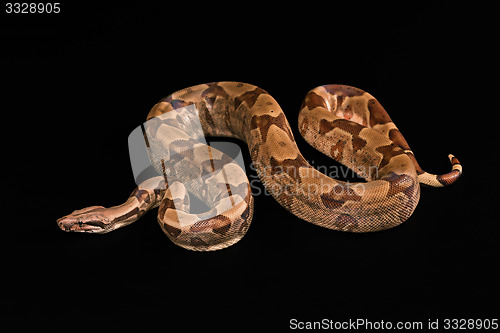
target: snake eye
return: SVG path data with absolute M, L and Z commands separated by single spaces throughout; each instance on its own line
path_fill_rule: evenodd
M 83 223 L 81 220 L 79 221 L 78 222 L 79 227 L 82 227 Z

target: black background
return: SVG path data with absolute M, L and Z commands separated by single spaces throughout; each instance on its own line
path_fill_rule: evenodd
M 496 229 L 494 171 L 497 139 L 493 139 L 496 87 L 489 80 L 495 77 L 491 47 L 493 22 L 487 15 L 493 8 L 437 5 L 387 6 L 341 5 L 331 2 L 283 3 L 277 6 L 267 2 L 224 3 L 144 4 L 138 2 L 62 3 L 60 14 L 5 14 L 2 6 L 1 22 L 2 103 L 5 198 L 2 239 L 2 274 L 8 279 L 2 284 L 1 315 L 18 319 L 17 325 L 41 324 L 35 314 L 54 327 L 64 320 L 81 325 L 101 317 L 115 324 L 161 322 L 165 331 L 178 324 L 190 328 L 271 328 L 285 332 L 292 317 L 302 321 L 363 319 L 392 321 L 446 318 L 492 318 L 498 315 L 498 236 Z M 226 250 L 209 253 L 193 253 L 171 244 L 157 224 L 155 211 L 127 227 L 105 235 L 69 234 L 59 230 L 54 220 L 74 210 L 93 205 L 111 206 L 123 202 L 134 187 L 127 146 L 127 135 L 144 121 L 147 112 L 159 99 L 179 89 L 201 83 L 226 80 L 248 82 L 264 88 L 280 103 L 292 126 L 302 153 L 317 165 L 332 164 L 309 147 L 296 131 L 298 109 L 307 91 L 319 85 L 333 83 L 353 85 L 371 93 L 383 104 L 413 149 L 421 166 L 430 173 L 444 173 L 450 169 L 446 155 L 453 152 L 464 165 L 464 175 L 458 183 L 443 189 L 423 188 L 419 205 L 409 220 L 397 228 L 373 234 L 351 234 L 327 230 L 299 220 L 269 197 L 256 196 L 254 222 L 243 240 Z

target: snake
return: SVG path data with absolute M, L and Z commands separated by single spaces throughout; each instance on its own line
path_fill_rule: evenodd
M 158 223 L 168 238 L 181 247 L 196 251 L 211 251 L 225 248 L 238 242 L 248 230 L 254 213 L 254 201 L 249 183 L 244 171 L 233 163 L 225 154 L 200 143 L 195 143 L 188 149 L 182 149 L 190 141 L 189 124 L 193 122 L 175 111 L 190 106 L 195 108 L 202 131 L 201 136 L 237 138 L 247 145 L 253 165 L 262 183 L 275 200 L 289 212 L 301 219 L 324 228 L 349 232 L 372 232 L 392 228 L 407 220 L 413 213 L 419 201 L 421 186 L 442 187 L 455 183 L 462 175 L 462 165 L 454 155 L 448 155 L 452 168 L 450 172 L 438 175 L 425 172 L 418 164 L 414 154 L 401 133 L 377 99 L 361 89 L 346 85 L 332 84 L 316 87 L 306 94 L 298 115 L 299 133 L 312 147 L 355 172 L 363 180 L 351 182 L 335 179 L 321 172 L 309 163 L 300 152 L 285 114 L 275 99 L 262 88 L 243 82 L 214 82 L 185 88 L 167 96 L 153 106 L 146 119 L 150 122 L 147 145 L 150 151 L 161 149 L 171 151 L 155 162 L 158 175 L 138 184 L 124 204 L 111 207 L 93 206 L 78 210 L 57 220 L 60 229 L 71 232 L 106 233 L 133 223 L 151 209 L 158 208 Z M 193 192 L 210 204 L 208 212 L 198 213 L 191 212 L 189 192 Z M 190 172 L 194 185 L 185 185 L 178 175 L 183 172 Z M 166 138 L 165 132 L 180 133 L 173 139 Z M 177 123 L 185 125 L 164 129 Z M 174 170 L 166 177 L 166 168 Z M 171 156 L 171 160 L 166 161 L 164 156 Z

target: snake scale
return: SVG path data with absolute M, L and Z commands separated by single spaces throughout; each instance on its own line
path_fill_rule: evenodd
M 171 111 L 193 104 L 199 111 L 199 119 L 205 136 L 228 137 L 240 139 L 247 144 L 253 164 L 262 182 L 276 200 L 291 213 L 304 220 L 329 229 L 353 232 L 373 232 L 394 227 L 408 219 L 416 207 L 420 196 L 420 184 L 437 187 L 453 184 L 462 174 L 462 166 L 453 155 L 449 155 L 452 166 L 451 172 L 441 175 L 434 175 L 423 171 L 402 135 L 380 103 L 370 94 L 357 88 L 343 85 L 324 85 L 309 91 L 305 97 L 299 115 L 299 132 L 310 145 L 355 172 L 367 182 L 351 183 L 333 179 L 313 168 L 300 153 L 285 114 L 272 96 L 258 86 L 237 82 L 215 82 L 191 87 L 175 92 L 154 105 L 146 118 L 151 121 L 166 114 L 167 122 L 175 122 L 175 117 L 169 117 Z M 206 154 L 196 148 L 188 152 L 182 150 L 183 140 L 181 135 L 181 139 L 168 142 L 160 137 L 149 143 L 150 148 L 159 145 L 179 152 L 182 158 L 169 164 L 185 163 L 182 169 L 193 167 L 200 175 L 215 171 L 215 165 L 221 170 L 210 179 L 210 186 L 202 182 L 195 187 L 199 195 L 212 204 L 210 213 L 191 214 L 188 190 L 181 181 L 160 176 L 149 179 L 139 185 L 124 204 L 108 208 L 94 206 L 78 210 L 57 220 L 58 226 L 65 231 L 97 233 L 106 233 L 134 222 L 150 209 L 159 207 L 158 221 L 163 231 L 175 244 L 191 250 L 204 251 L 222 249 L 235 243 L 242 238 L 248 229 L 253 215 L 253 199 L 248 181 L 243 171 L 235 166 L 221 153 L 211 148 Z M 159 135 L 160 122 L 156 129 L 152 125 L 150 137 Z M 158 165 L 165 167 L 163 159 Z

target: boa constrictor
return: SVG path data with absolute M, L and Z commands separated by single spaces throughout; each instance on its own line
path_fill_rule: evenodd
M 262 182 L 277 201 L 291 213 L 309 222 L 330 229 L 354 232 L 369 232 L 391 228 L 408 219 L 416 207 L 420 196 L 420 184 L 439 187 L 454 183 L 462 173 L 461 164 L 453 155 L 449 155 L 453 171 L 442 175 L 432 175 L 421 169 L 407 143 L 380 103 L 371 95 L 359 89 L 343 85 L 326 85 L 315 88 L 306 95 L 299 114 L 299 131 L 308 143 L 318 150 L 353 170 L 367 182 L 350 183 L 332 179 L 311 166 L 300 153 L 285 114 L 272 96 L 259 87 L 240 82 L 218 82 L 198 85 L 175 92 L 157 103 L 148 114 L 148 120 L 193 103 L 199 111 L 199 118 L 205 135 L 239 138 L 248 145 L 253 163 Z M 248 228 L 253 215 L 253 199 L 248 182 L 231 184 L 236 179 L 241 182 L 241 176 L 231 177 L 233 167 L 220 166 L 227 171 L 212 182 L 213 190 L 204 191 L 198 186 L 199 195 L 214 203 L 211 214 L 190 214 L 189 195 L 181 182 L 163 177 L 152 178 L 139 185 L 124 204 L 109 208 L 94 206 L 75 211 L 57 221 L 59 227 L 64 231 L 105 233 L 134 222 L 149 210 L 159 206 L 158 221 L 164 232 L 175 244 L 188 249 L 202 251 L 221 249 L 233 244 L 243 237 Z M 209 154 L 186 153 L 180 155 L 191 163 L 198 159 L 200 173 L 214 171 L 214 165 L 224 165 L 224 155 L 210 149 Z M 183 146 L 178 140 L 163 145 Z M 220 202 L 229 200 L 231 204 L 221 206 Z M 154 128 L 150 136 L 155 136 Z

